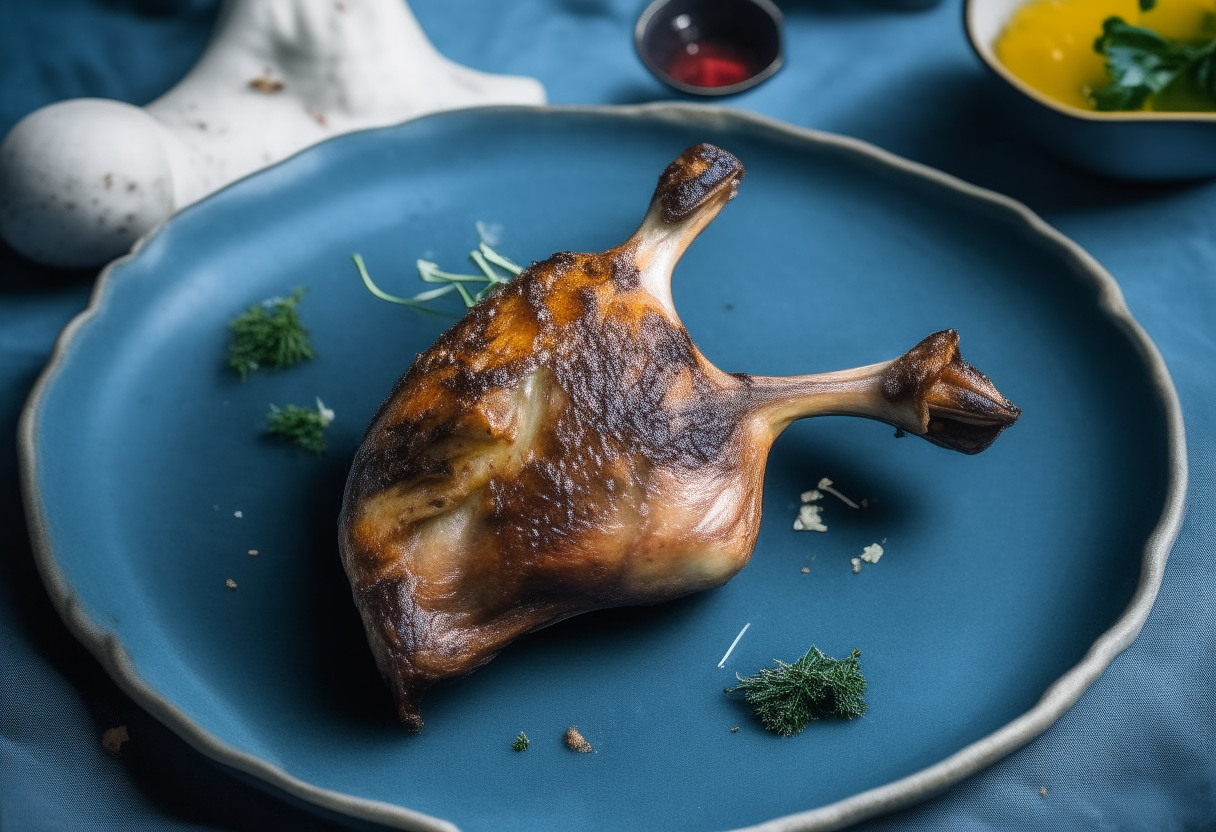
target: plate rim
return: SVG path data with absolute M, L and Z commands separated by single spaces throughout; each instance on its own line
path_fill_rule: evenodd
M 1021 202 L 855 138 L 799 126 L 730 106 L 674 102 L 634 105 L 579 105 L 503 106 L 449 111 L 359 133 L 394 130 L 405 124 L 478 114 L 528 113 L 538 117 L 584 115 L 625 122 L 665 122 L 723 130 L 753 129 L 796 144 L 834 148 L 877 168 L 894 169 L 965 199 L 989 205 L 1008 223 L 1020 223 L 1072 263 L 1075 276 L 1097 290 L 1097 307 L 1122 329 L 1146 367 L 1166 420 L 1168 477 L 1166 502 L 1142 550 L 1140 574 L 1134 594 L 1119 618 L 1095 640 L 1078 663 L 1053 682 L 1030 710 L 993 732 L 917 772 L 826 805 L 738 829 L 733 832 L 827 832 L 926 800 L 1028 744 L 1059 719 L 1135 639 L 1149 615 L 1183 519 L 1188 477 L 1184 427 L 1180 401 L 1162 355 L 1131 312 L 1115 279 L 1085 249 L 1049 224 Z M 35 563 L 60 618 L 126 694 L 205 757 L 316 811 L 417 832 L 460 832 L 454 824 L 405 807 L 320 787 L 221 740 L 193 720 L 139 675 L 119 637 L 88 616 L 50 547 L 45 510 L 38 492 L 37 452 L 41 403 L 69 355 L 72 339 L 107 308 L 113 271 L 132 259 L 175 218 L 207 204 L 211 196 L 170 217 L 136 241 L 129 253 L 107 264 L 100 272 L 86 307 L 62 331 L 20 414 L 17 437 L 20 484 Z M 340 135 L 300 152 L 299 156 L 346 137 Z M 220 194 L 263 172 L 258 171 L 221 189 Z M 273 170 L 297 158 L 293 156 L 263 170 Z

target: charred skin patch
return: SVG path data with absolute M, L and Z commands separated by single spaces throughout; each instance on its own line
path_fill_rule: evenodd
M 726 182 L 733 181 L 736 186 L 746 171 L 739 160 L 730 153 L 710 144 L 700 144 L 685 151 L 665 169 L 661 176 L 652 201 L 660 206 L 663 220 L 671 225 L 685 219 L 695 212 L 716 189 Z

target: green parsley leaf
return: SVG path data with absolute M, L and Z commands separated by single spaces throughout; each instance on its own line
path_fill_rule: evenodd
M 522 730 L 511 744 L 512 751 L 521 752 L 526 751 L 530 745 L 530 740 Z
M 1147 12 L 1153 10 L 1156 6 L 1156 0 L 1139 0 L 1139 7 L 1142 12 Z
M 291 442 L 303 449 L 319 455 L 325 452 L 327 448 L 324 438 L 325 428 L 334 420 L 334 411 L 328 408 L 317 397 L 315 409 L 301 407 L 290 403 L 283 409 L 271 403 L 267 416 L 266 432 Z
M 805 655 L 791 665 L 775 659 L 776 668 L 765 667 L 753 676 L 743 677 L 736 675 L 740 685 L 726 689 L 727 694 L 741 691 L 765 729 L 786 737 L 797 735 L 812 721 L 826 717 L 849 719 L 865 714 L 868 709 L 863 697 L 867 683 L 861 671 L 859 650 L 854 649 L 847 658 L 839 660 L 831 658 L 812 645 Z
M 308 287 L 300 286 L 288 297 L 275 297 L 254 305 L 232 320 L 228 326 L 233 336 L 228 351 L 228 364 L 245 380 L 249 374 L 260 369 L 282 369 L 313 358 L 315 354 L 309 340 L 309 333 L 300 322 L 297 307 Z
M 1106 70 L 1111 82 L 1108 86 L 1093 92 L 1091 96 L 1098 111 L 1132 111 L 1142 109 L 1150 97 L 1161 93 L 1176 82 L 1184 81 L 1193 82 L 1216 103 L 1216 69 L 1213 56 L 1216 52 L 1216 39 L 1206 43 L 1192 44 L 1166 38 L 1151 29 L 1131 25 L 1118 17 L 1109 17 L 1103 23 L 1103 32 L 1094 43 L 1094 50 L 1106 59 Z

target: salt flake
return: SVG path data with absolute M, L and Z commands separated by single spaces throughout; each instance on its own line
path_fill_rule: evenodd
M 872 564 L 877 563 L 882 557 L 884 553 L 884 547 L 878 543 L 875 543 L 864 547 L 860 559 Z
M 822 506 L 810 504 L 803 504 L 800 508 L 799 513 L 793 524 L 793 530 L 826 532 L 828 529 L 821 519 Z
M 323 426 L 327 426 L 335 419 L 335 412 L 331 409 L 325 406 L 318 396 L 316 402 L 319 415 Z

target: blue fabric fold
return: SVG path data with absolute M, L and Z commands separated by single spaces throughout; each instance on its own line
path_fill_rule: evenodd
M 958 0 L 912 12 L 915 3 L 786 1 L 786 65 L 772 80 L 726 103 L 805 126 L 849 134 L 1022 200 L 1092 253 L 1116 276 L 1134 313 L 1162 351 L 1180 393 L 1188 435 L 1190 483 L 1186 521 L 1169 561 L 1157 603 L 1139 638 L 1060 721 L 1030 745 L 931 801 L 860 826 L 867 830 L 1098 829 L 1141 830 L 1211 830 L 1216 823 L 1216 430 L 1216 182 L 1131 186 L 1076 173 L 1024 140 L 993 100 L 994 83 L 965 44 Z M 0 445 L 0 830 L 135 830 L 332 829 L 336 826 L 220 771 L 121 693 L 58 620 L 35 571 L 23 521 L 12 439 Z M 143 104 L 173 85 L 201 54 L 218 9 L 214 0 L 8 0 L 0 5 L 0 134 L 39 106 L 69 97 L 98 95 Z M 546 84 L 552 103 L 623 103 L 680 98 L 649 76 L 632 50 L 632 27 L 643 0 L 416 0 L 412 9 L 437 47 L 450 58 L 483 70 L 533 75 Z M 0 248 L 0 433 L 14 437 L 20 406 L 63 325 L 85 305 L 94 273 L 54 273 Z M 117 756 L 102 749 L 101 733 L 122 724 L 132 737 Z

